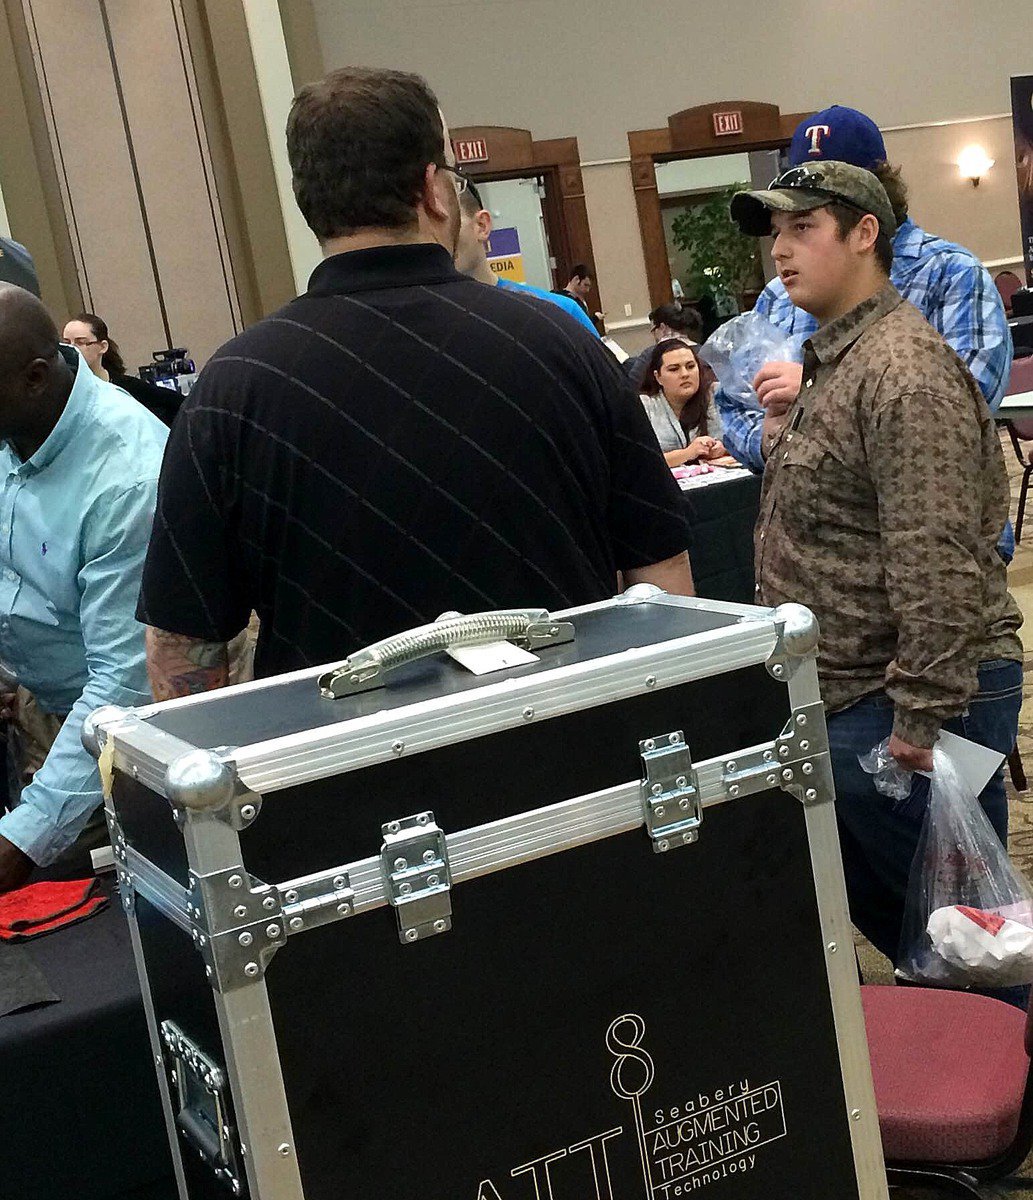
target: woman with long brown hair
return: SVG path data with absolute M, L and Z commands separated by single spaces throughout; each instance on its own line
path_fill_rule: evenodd
M 712 391 L 716 381 L 710 368 L 699 359 L 695 349 L 679 338 L 668 338 L 657 344 L 649 361 L 643 385 L 642 400 L 668 465 L 672 467 L 727 457 L 727 452 L 720 440 L 720 427 L 712 399 Z

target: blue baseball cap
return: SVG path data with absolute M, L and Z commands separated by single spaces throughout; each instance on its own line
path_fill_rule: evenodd
M 877 163 L 887 161 L 886 147 L 881 132 L 869 117 L 855 109 L 834 105 L 803 120 L 793 134 L 789 150 L 789 162 L 794 166 L 822 160 L 841 161 L 869 170 Z

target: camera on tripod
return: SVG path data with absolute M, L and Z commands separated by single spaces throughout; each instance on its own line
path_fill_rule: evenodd
M 186 348 L 171 348 L 152 352 L 152 362 L 139 367 L 139 377 L 152 384 L 178 392 L 184 396 L 188 395 L 197 377 L 196 367 Z

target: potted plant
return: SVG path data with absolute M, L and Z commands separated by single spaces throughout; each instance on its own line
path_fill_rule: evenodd
M 716 191 L 698 203 L 685 208 L 672 222 L 672 235 L 677 248 L 688 254 L 692 262 L 692 272 L 688 282 L 691 294 L 700 299 L 709 297 L 718 311 L 732 298 L 737 310 L 747 285 L 755 281 L 758 273 L 759 261 L 756 239 L 745 237 L 729 217 L 729 203 L 735 192 L 747 189 L 749 184 L 739 183 Z

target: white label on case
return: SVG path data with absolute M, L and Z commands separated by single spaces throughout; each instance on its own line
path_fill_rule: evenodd
M 539 661 L 538 656 L 507 641 L 500 641 L 477 645 L 451 647 L 447 652 L 452 658 L 477 676 L 496 671 Z

